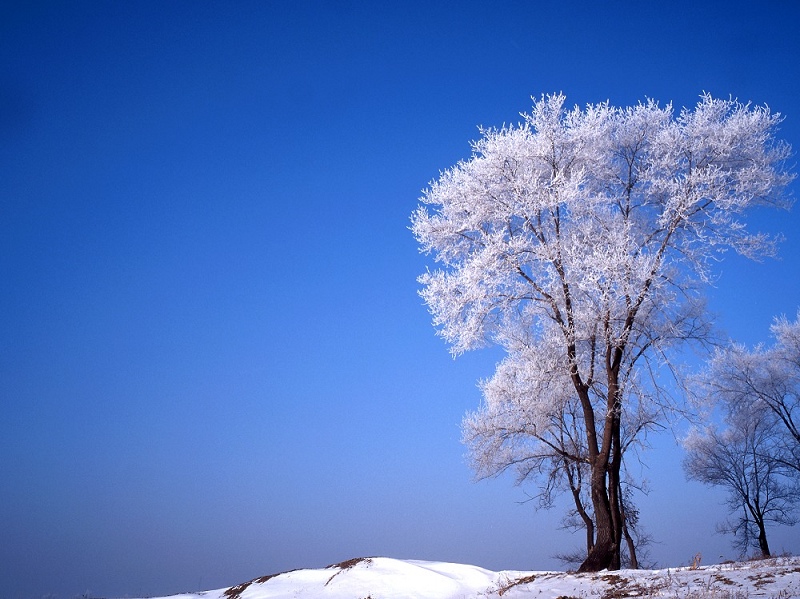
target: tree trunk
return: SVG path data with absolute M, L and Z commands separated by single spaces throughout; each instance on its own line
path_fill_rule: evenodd
M 576 508 L 577 512 L 584 524 L 586 531 L 586 547 L 587 555 L 592 550 L 594 543 L 594 523 L 591 518 L 587 513 L 580 498 L 580 489 L 572 487 L 571 490 Z M 571 479 L 569 484 L 572 484 Z
M 771 555 L 767 539 L 766 533 L 765 526 L 763 521 L 759 520 L 757 524 L 759 531 L 758 541 L 761 552 L 762 557 L 770 557 Z
M 613 437 L 612 446 L 613 455 L 608 468 L 608 480 L 609 502 L 615 545 L 613 557 L 607 569 L 618 570 L 621 566 L 621 542 L 623 535 L 624 519 L 622 506 L 620 469 L 622 458 L 620 440 L 620 425 L 619 416 L 615 414 L 612 418 L 612 433 Z
M 591 518 L 587 513 L 580 495 L 581 491 L 580 472 L 576 465 L 565 459 L 564 462 L 564 468 L 577 513 L 583 522 L 586 529 L 586 547 L 587 555 L 591 551 L 594 544 L 594 524 Z
M 626 543 L 628 550 L 630 563 L 629 566 L 632 569 L 639 569 L 639 565 L 636 550 L 636 546 L 634 541 L 627 526 L 624 522 L 624 515 L 623 518 L 623 533 Z
M 589 519 L 584 521 L 586 528 L 586 535 L 587 555 L 590 553 L 594 545 L 594 524 L 591 519 Z
M 594 572 L 606 569 L 618 570 L 620 566 L 620 544 L 622 528 L 619 491 L 620 487 L 621 450 L 621 436 L 619 390 L 619 366 L 622 349 L 609 347 L 606 356 L 606 371 L 608 378 L 608 390 L 605 421 L 603 429 L 601 450 L 592 454 L 590 444 L 591 474 L 591 496 L 594 508 L 596 532 L 595 544 L 586 559 L 579 568 L 577 572 Z M 594 417 L 591 422 L 587 419 L 586 423 L 589 436 L 594 437 Z
M 592 465 L 591 496 L 594 509 L 596 533 L 594 544 L 586 559 L 579 568 L 577 572 L 596 572 L 610 567 L 614 561 L 614 556 L 619 554 L 619 547 L 614 532 L 614 525 L 607 485 L 605 460 L 598 459 Z
M 620 498 L 620 505 L 622 525 L 622 533 L 626 543 L 629 555 L 629 567 L 632 569 L 639 569 L 639 565 L 636 550 L 636 545 L 628 526 L 628 513 L 626 505 L 624 501 L 622 501 L 622 490 L 617 491 Z

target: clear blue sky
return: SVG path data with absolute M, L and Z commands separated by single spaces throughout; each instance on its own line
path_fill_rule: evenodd
M 0 13 L 0 598 L 157 595 L 227 586 L 279 570 L 318 566 L 362 555 L 467 562 L 495 569 L 558 568 L 550 555 L 581 544 L 581 535 L 554 534 L 562 512 L 536 512 L 509 478 L 473 484 L 459 441 L 461 416 L 480 402 L 476 381 L 491 374 L 499 353 L 487 351 L 452 360 L 417 295 L 416 277 L 427 266 L 406 226 L 423 188 L 441 170 L 468 156 L 478 126 L 517 122 L 533 96 L 564 90 L 570 104 L 605 101 L 624 106 L 648 98 L 692 106 L 702 91 L 766 104 L 787 116 L 780 135 L 800 149 L 800 10 L 795 2 L 282 2 L 72 2 L 7 2 Z M 748 343 L 765 341 L 774 315 L 794 315 L 800 303 L 800 211 L 757 215 L 761 228 L 786 233 L 781 260 L 755 265 L 736 258 L 722 263 L 709 302 L 729 334 Z M 645 458 L 653 493 L 641 501 L 645 526 L 657 539 L 651 556 L 663 565 L 683 565 L 695 552 L 732 557 L 728 539 L 713 535 L 720 496 L 682 478 L 679 453 L 667 434 Z M 800 551 L 796 531 L 774 531 L 772 547 Z

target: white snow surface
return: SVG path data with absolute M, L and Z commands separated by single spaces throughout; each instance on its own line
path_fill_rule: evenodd
M 352 559 L 326 568 L 297 570 L 258 578 L 233 587 L 191 594 L 175 595 L 170 599 L 269 599 L 273 598 L 382 599 L 457 599 L 502 597 L 506 599 L 547 599 L 647 597 L 738 599 L 749 597 L 763 597 L 781 599 L 800 597 L 800 557 L 785 557 L 691 568 L 685 567 L 656 570 L 625 570 L 583 574 L 537 571 L 507 571 L 495 572 L 475 566 L 449 563 L 373 557 Z

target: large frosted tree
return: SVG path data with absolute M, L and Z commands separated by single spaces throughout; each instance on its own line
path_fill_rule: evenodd
M 465 432 L 477 469 L 503 469 L 545 450 L 581 466 L 588 473 L 595 541 L 581 571 L 619 568 L 623 526 L 620 477 L 623 451 L 633 435 L 661 417 L 666 396 L 658 377 L 674 346 L 707 334 L 700 292 L 714 260 L 729 248 L 753 258 L 773 252 L 774 244 L 767 236 L 749 233 L 740 218 L 751 206 L 787 206 L 783 191 L 791 178 L 783 163 L 790 149 L 774 138 L 780 117 L 766 109 L 703 95 L 695 108 L 678 113 L 651 100 L 625 109 L 602 104 L 566 109 L 564 95 L 542 96 L 520 125 L 483 130 L 470 158 L 445 171 L 425 191 L 410 227 L 424 252 L 432 254 L 440 268 L 420 276 L 421 294 L 432 313 L 435 326 L 455 354 L 496 343 L 507 352 L 492 378 L 483 383 L 484 404 L 465 420 Z M 574 443 L 559 444 L 566 413 L 573 413 L 581 435 Z

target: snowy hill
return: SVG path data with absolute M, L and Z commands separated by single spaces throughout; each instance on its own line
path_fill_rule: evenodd
M 556 572 L 491 571 L 467 565 L 374 557 L 353 559 L 321 569 L 298 570 L 266 576 L 229 588 L 194 594 L 176 595 L 170 599 L 270 599 L 274 598 L 383 599 L 457 599 L 502 597 L 506 599 L 564 599 L 594 597 L 601 599 L 614 599 L 626 597 L 658 597 L 702 599 L 743 599 L 749 597 L 764 597 L 778 599 L 800 598 L 800 558 L 789 557 L 691 568 L 687 567 L 658 570 L 626 570 L 588 574 L 571 574 Z

